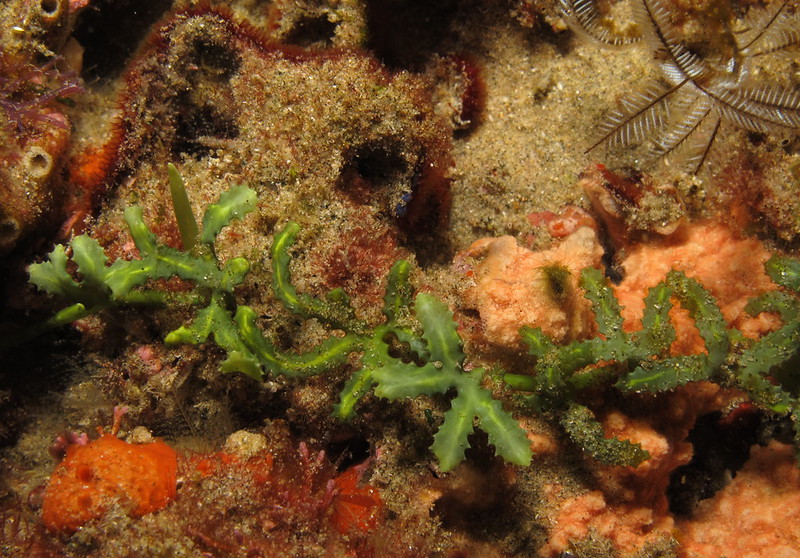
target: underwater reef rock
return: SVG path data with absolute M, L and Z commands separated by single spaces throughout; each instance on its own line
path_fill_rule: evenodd
M 643 307 L 643 298 L 647 288 L 653 286 L 671 269 L 680 269 L 703 284 L 715 298 L 727 322 L 743 332 L 747 337 L 756 338 L 773 329 L 779 324 L 774 315 L 763 313 L 753 317 L 744 311 L 748 300 L 762 293 L 775 290 L 776 286 L 764 271 L 764 264 L 771 255 L 760 241 L 741 237 L 726 224 L 711 221 L 687 225 L 662 241 L 638 245 L 629 249 L 627 258 L 621 263 L 626 277 L 615 290 L 624 308 L 625 327 L 634 330 L 641 319 Z M 698 335 L 692 332 L 691 322 L 686 314 L 677 311 L 671 315 L 683 324 L 677 328 L 678 337 L 672 349 L 684 355 L 693 352 L 704 345 Z
M 714 141 L 716 156 L 696 175 L 621 151 L 589 150 L 607 113 L 663 74 L 652 50 L 635 46 L 613 55 L 575 36 L 558 0 L 5 0 L 0 2 L 0 265 L 6 305 L 0 309 L 0 554 L 116 558 L 123 556 L 458 557 L 665 558 L 800 553 L 796 522 L 798 456 L 780 442 L 800 447 L 800 144 L 795 127 L 782 136 L 724 125 Z M 788 83 L 778 104 L 790 101 L 797 113 L 798 2 L 655 1 L 681 46 L 729 75 L 743 54 L 757 97 L 784 90 L 761 88 L 760 83 Z M 127 452 L 159 443 L 129 445 L 147 431 L 173 449 L 166 451 L 169 502 L 140 510 L 131 495 L 147 495 L 157 463 L 138 470 Z M 630 20 L 645 0 L 564 0 L 602 25 L 634 36 L 645 27 Z M 787 57 L 731 52 L 771 14 L 782 14 L 772 37 Z M 114 404 L 127 407 L 126 431 L 88 443 Z M 167 168 L 181 176 L 191 210 L 175 210 Z M 25 282 L 78 295 L 69 307 Z M 126 295 L 110 298 L 107 287 L 138 278 Z M 214 239 L 192 243 L 191 220 Z M 73 492 L 64 489 L 64 478 L 87 481 Z M 242 196 L 242 204 L 213 203 L 224 195 Z
M 225 11 L 198 7 L 168 15 L 155 29 L 123 75 L 126 85 L 118 104 L 118 114 L 110 123 L 110 137 L 103 146 L 90 146 L 71 164 L 71 180 L 83 188 L 82 198 L 75 200 L 75 228 L 107 191 L 126 204 L 132 195 L 141 200 L 146 217 L 156 217 L 165 200 L 164 190 L 155 186 L 168 162 L 179 162 L 185 175 L 212 191 L 229 176 L 248 183 L 271 202 L 265 208 L 265 220 L 277 220 L 285 214 L 300 215 L 311 205 L 328 204 L 329 220 L 346 219 L 347 206 L 369 206 L 376 219 L 393 223 L 408 231 L 432 231 L 446 222 L 449 209 L 449 130 L 432 112 L 425 81 L 405 72 L 391 74 L 367 53 L 344 49 L 310 50 L 274 43 L 248 23 L 238 23 Z M 197 203 L 210 194 L 193 196 Z M 106 208 L 102 219 L 110 218 Z
M 0 208 L 0 254 L 10 252 L 23 237 L 56 213 L 63 203 L 65 192 L 51 182 L 58 170 L 70 138 L 69 121 L 64 114 L 55 109 L 42 109 L 37 113 L 41 119 L 38 129 L 22 135 L 20 143 L 6 143 L 0 154 L 3 163 L 0 169 L 0 197 L 2 201 Z M 6 134 L 0 131 L 0 138 Z
M 277 0 L 269 4 L 266 26 L 269 36 L 285 44 L 311 48 L 347 47 L 357 48 L 362 46 L 366 38 L 366 10 L 364 4 L 356 0 L 349 0 L 328 3 L 317 0 Z
M 623 413 L 615 409 L 605 412 L 601 420 L 606 435 L 639 443 L 650 453 L 650 458 L 637 467 L 600 465 L 587 458 L 587 468 L 593 478 L 585 491 L 574 495 L 557 483 L 547 487 L 546 496 L 552 503 L 555 509 L 547 542 L 539 551 L 539 556 L 558 557 L 563 552 L 594 548 L 599 544 L 606 544 L 605 556 L 660 556 L 666 550 L 668 555 L 693 556 L 683 553 L 682 538 L 673 539 L 680 518 L 676 518 L 667 496 L 667 487 L 674 475 L 679 474 L 681 466 L 689 463 L 694 451 L 693 445 L 687 441 L 687 435 L 699 416 L 725 408 L 740 396 L 735 392 L 707 382 L 696 382 L 664 395 L 661 400 L 644 401 Z
M 0 5 L 0 17 L 4 23 L 0 27 L 0 255 L 10 252 L 25 235 L 60 214 L 67 189 L 58 175 L 73 132 L 68 106 L 75 102 L 71 98 L 85 91 L 76 73 L 81 69 L 81 48 L 74 40 L 68 39 L 78 8 L 64 1 L 30 2 L 12 1 Z

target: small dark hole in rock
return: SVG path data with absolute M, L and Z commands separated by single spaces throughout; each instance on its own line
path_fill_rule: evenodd
M 734 411 L 724 418 L 720 412 L 709 413 L 698 418 L 688 437 L 688 441 L 694 445 L 694 454 L 691 461 L 672 472 L 667 492 L 670 510 L 676 515 L 690 516 L 697 505 L 702 500 L 711 497 L 727 483 L 748 460 L 751 447 L 755 444 L 765 445 L 772 438 L 781 440 L 781 432 L 785 430 L 782 426 L 781 418 L 775 419 L 767 416 L 761 411 L 755 408 L 745 408 L 741 411 Z
M 398 218 L 398 209 L 404 209 L 413 186 L 413 170 L 410 163 L 404 156 L 402 143 L 390 139 L 377 142 L 370 142 L 350 150 L 343 155 L 345 163 L 338 181 L 338 186 L 351 200 L 361 205 L 370 205 Z
M 339 441 L 333 441 L 329 443 L 326 449 L 326 453 L 333 462 L 337 463 L 337 467 L 339 471 L 343 471 L 351 466 L 362 463 L 368 459 L 370 455 L 370 445 L 368 441 L 361 436 L 356 435 Z
M 19 235 L 19 228 L 18 223 L 14 220 L 8 218 L 0 220 L 0 244 L 13 242 Z
M 234 120 L 220 113 L 211 106 L 207 105 L 201 107 L 192 106 L 178 117 L 175 141 L 172 148 L 172 152 L 176 156 L 184 153 L 200 158 L 208 155 L 213 148 L 207 140 L 213 138 L 224 140 L 232 139 L 238 136 L 239 130 Z
M 229 81 L 234 74 L 238 71 L 241 65 L 241 59 L 238 53 L 226 46 L 198 39 L 194 44 L 194 57 L 193 62 L 203 71 L 205 76 L 223 82 Z
M 764 134 L 756 132 L 748 132 L 747 137 L 751 144 L 755 146 L 758 146 L 762 144 L 766 141 L 766 137 Z
M 45 155 L 40 153 L 33 156 L 30 160 L 30 165 L 37 170 L 42 171 L 46 169 L 50 166 L 50 160 Z
M 55 15 L 59 10 L 59 4 L 58 0 L 42 0 L 40 4 L 40 8 L 43 13 L 49 16 Z
M 379 59 L 391 68 L 422 69 L 433 53 L 442 52 L 441 46 L 448 38 L 448 31 L 461 3 L 455 0 L 440 0 L 428 2 L 401 0 L 367 0 L 365 4 L 368 33 L 367 46 Z
M 375 189 L 388 186 L 409 172 L 407 163 L 399 152 L 399 146 L 371 145 L 365 145 L 356 150 L 350 160 L 352 169 L 354 170 Z
M 284 38 L 284 42 L 303 47 L 316 47 L 323 48 L 331 46 L 334 38 L 336 28 L 336 24 L 328 20 L 327 16 L 322 15 L 314 17 L 309 17 L 300 19 Z

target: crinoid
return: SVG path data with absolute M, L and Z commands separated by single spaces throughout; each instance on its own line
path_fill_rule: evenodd
M 587 151 L 591 151 L 601 145 L 614 148 L 646 144 L 647 155 L 654 158 L 670 155 L 673 161 L 696 173 L 707 160 L 714 142 L 725 122 L 759 134 L 800 129 L 800 90 L 760 82 L 755 71 L 756 62 L 761 56 L 780 52 L 800 43 L 800 15 L 791 12 L 785 0 L 778 9 L 766 14 L 752 12 L 734 25 L 729 21 L 720 21 L 721 36 L 715 52 L 699 54 L 699 50 L 683 40 L 673 23 L 666 0 L 634 0 L 633 13 L 639 34 L 624 34 L 614 29 L 613 22 L 601 15 L 595 0 L 561 0 L 562 9 L 572 30 L 608 46 L 622 46 L 635 42 L 643 42 L 652 50 L 662 72 L 662 77 L 623 97 L 618 108 L 611 112 L 600 126 L 601 136 Z

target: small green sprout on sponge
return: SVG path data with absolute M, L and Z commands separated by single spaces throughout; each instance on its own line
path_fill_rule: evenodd
M 216 257 L 215 245 L 219 232 L 234 219 L 240 219 L 256 208 L 256 192 L 245 186 L 233 186 L 206 210 L 199 233 L 186 199 L 181 178 L 172 167 L 169 171 L 174 203 L 185 251 L 162 245 L 142 220 L 142 208 L 131 206 L 124 215 L 141 258 L 129 261 L 118 260 L 109 265 L 107 257 L 99 242 L 84 234 L 69 243 L 81 279 L 76 281 L 68 271 L 67 248 L 59 244 L 49 255 L 50 260 L 30 266 L 30 281 L 41 289 L 69 300 L 74 304 L 47 322 L 46 327 L 56 326 L 113 306 L 135 304 L 186 304 L 200 308 L 191 322 L 166 334 L 167 344 L 199 344 L 212 340 L 227 353 L 219 368 L 225 372 L 239 371 L 256 380 L 263 380 L 266 373 L 298 378 L 321 374 L 341 367 L 356 353 L 361 363 L 343 389 L 333 413 L 344 421 L 354 415 L 358 401 L 369 392 L 390 400 L 438 394 L 455 393 L 431 447 L 444 471 L 451 470 L 463 460 L 476 419 L 501 457 L 512 463 L 527 466 L 533 456 L 524 430 L 481 383 L 485 373 L 481 368 L 464 371 L 465 356 L 452 314 L 443 302 L 428 293 L 414 294 L 409 281 L 410 263 L 398 260 L 389 274 L 383 308 L 384 322 L 374 327 L 358 319 L 343 290 L 333 289 L 322 299 L 298 292 L 291 282 L 289 250 L 301 227 L 291 221 L 275 237 L 271 251 L 274 294 L 290 312 L 303 318 L 314 318 L 345 335 L 332 335 L 307 353 L 282 351 L 258 328 L 256 311 L 235 301 L 234 291 L 249 271 L 249 261 L 235 257 L 223 265 Z M 147 286 L 148 281 L 176 276 L 195 284 L 190 294 L 170 294 Z

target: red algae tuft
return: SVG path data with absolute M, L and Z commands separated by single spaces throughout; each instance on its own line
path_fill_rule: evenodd
M 224 450 L 190 456 L 181 465 L 185 481 L 177 504 L 164 512 L 171 519 L 174 515 L 178 527 L 199 547 L 216 556 L 264 556 L 315 555 L 324 551 L 330 556 L 374 556 L 376 547 L 384 541 L 404 536 L 386 518 L 384 503 L 376 486 L 369 483 L 366 472 L 369 462 L 353 465 L 339 474 L 324 450 L 316 450 L 304 442 L 295 442 L 282 423 L 275 421 L 261 435 L 240 431 L 230 436 Z M 409 555 L 401 548 L 390 548 L 380 555 L 395 556 Z M 238 525 L 231 531 L 230 524 Z
M 360 481 L 363 471 L 363 466 L 351 466 L 333 480 L 336 493 L 333 499 L 333 524 L 341 534 L 346 534 L 352 531 L 369 532 L 375 529 L 378 523 L 378 514 L 383 508 L 383 503 L 377 490 L 373 487 Z

